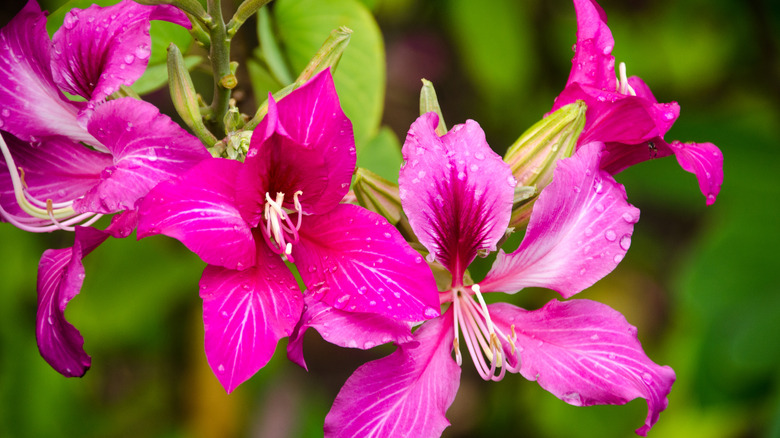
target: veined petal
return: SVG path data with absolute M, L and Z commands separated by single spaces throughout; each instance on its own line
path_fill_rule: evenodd
M 203 300 L 203 314 L 205 333 L 205 348 L 208 361 L 217 378 L 228 393 L 232 392 L 236 387 L 253 375 L 269 361 L 273 354 L 279 339 L 290 334 L 298 321 L 303 309 L 303 299 L 295 278 L 277 255 L 272 253 L 264 244 L 258 247 L 258 264 L 250 269 L 236 271 L 212 265 L 206 266 L 200 284 L 200 295 Z
M 13 158 L 15 167 L 23 170 L 28 193 L 44 203 L 49 198 L 55 203 L 73 200 L 82 196 L 95 186 L 100 180 L 101 171 L 112 164 L 112 157 L 108 154 L 96 151 L 63 137 L 50 137 L 43 141 L 40 147 L 33 147 L 8 134 L 3 135 Z M 5 211 L 17 216 L 27 216 L 18 205 L 12 184 L 8 168 L 5 163 L 0 163 L 0 205 Z M 41 223 L 52 223 L 48 220 L 41 220 Z
M 674 153 L 679 163 L 684 170 L 694 174 L 697 178 L 701 192 L 706 196 L 707 206 L 714 203 L 719 192 L 723 181 L 723 156 L 718 147 L 711 143 L 683 143 L 675 141 L 669 145 Z
M 251 229 L 242 218 L 235 201 L 235 176 L 242 164 L 236 161 L 217 158 L 211 158 L 203 161 L 182 176 L 160 183 L 140 202 L 138 234 L 139 239 L 150 235 L 163 234 L 177 239 L 207 263 L 233 269 L 244 269 L 255 265 L 257 248 Z M 262 237 L 258 236 L 263 246 Z
M 151 54 L 150 19 L 161 19 L 179 24 L 188 28 L 192 27 L 185 14 L 173 6 L 167 5 L 150 6 L 140 5 L 130 0 L 125 0 L 118 4 L 106 7 L 93 5 L 86 9 L 72 9 L 66 14 L 63 25 L 53 36 L 51 64 L 54 80 L 62 89 L 72 94 L 81 96 L 92 102 L 100 102 L 123 85 L 130 85 L 143 74 Z
M 303 211 L 308 214 L 322 214 L 336 206 L 347 193 L 356 162 L 355 145 L 351 122 L 342 111 L 329 69 L 324 70 L 301 87 L 295 90 L 276 104 L 270 95 L 268 113 L 254 132 L 246 161 L 247 165 L 239 179 L 241 205 L 249 223 L 255 226 L 266 201 L 265 195 L 267 191 L 273 197 L 277 192 L 285 193 L 284 207 L 294 209 L 293 196 L 298 190 L 302 192 L 299 198 Z
M 53 249 L 45 251 L 39 263 L 37 287 L 38 291 L 38 305 L 36 323 L 36 337 L 41 356 L 57 371 L 67 377 L 81 377 L 91 366 L 91 359 L 83 350 L 83 338 L 77 329 L 65 319 L 64 312 L 70 300 L 80 292 L 85 275 L 82 259 L 102 243 L 110 236 L 121 238 L 125 237 L 131 233 L 136 221 L 135 211 L 116 216 L 109 227 L 104 231 L 88 227 L 76 227 L 74 244 L 73 248 Z
M 99 105 L 89 120 L 88 130 L 105 145 L 113 156 L 114 163 L 101 172 L 101 181 L 82 198 L 73 204 L 76 211 L 107 213 L 133 208 L 136 201 L 147 194 L 157 183 L 182 174 L 199 162 L 211 156 L 199 140 L 185 131 L 167 116 L 162 114 L 151 104 L 131 98 L 122 98 Z
M 478 123 L 470 120 L 464 124 L 456 126 L 441 138 L 435 132 L 439 117 L 434 113 L 428 113 L 423 115 L 412 124 L 402 151 L 405 162 L 399 174 L 399 192 L 403 208 L 418 239 L 452 274 L 455 282 L 460 282 L 466 268 L 480 250 L 494 250 L 499 239 L 504 235 L 509 220 L 516 183 L 509 166 L 488 146 L 483 132 Z
M 0 129 L 11 133 L 22 140 L 37 144 L 45 137 L 61 135 L 93 145 L 98 143 L 78 122 L 77 117 L 79 106 L 67 100 L 54 83 L 50 66 L 50 43 L 46 27 L 46 17 L 35 0 L 30 0 L 24 8 L 0 32 Z
M 640 396 L 647 400 L 648 414 L 644 425 L 635 431 L 643 437 L 656 422 L 668 403 L 667 396 L 675 379 L 675 373 L 670 367 L 657 365 L 646 356 L 636 336 L 636 328 L 630 325 L 620 313 L 603 304 L 587 300 L 575 300 L 564 302 L 552 300 L 539 310 L 527 311 L 505 303 L 488 305 L 494 323 L 507 332 L 517 333 L 516 345 L 521 365 L 520 373 L 529 380 L 536 380 L 542 387 L 567 403 L 577 406 L 587 406 L 597 404 L 624 404 Z
M 420 321 L 438 316 L 440 307 L 437 288 L 430 269 L 421 256 L 408 245 L 398 231 L 382 216 L 358 206 L 347 204 L 340 204 L 325 214 L 304 217 L 300 231 L 300 241 L 293 246 L 292 254 L 299 271 L 308 290 L 315 298 L 343 311 L 370 313 L 404 321 Z
M 613 91 L 617 90 L 617 80 L 615 74 L 615 60 L 611 53 L 614 46 L 614 40 L 610 30 L 607 25 L 607 17 L 602 8 L 593 0 L 573 0 L 577 17 L 577 42 L 575 48 L 575 55 L 572 61 L 572 68 L 567 84 L 577 83 L 592 86 L 599 89 Z
M 315 300 L 311 294 L 305 294 L 304 299 L 305 303 L 304 312 L 290 337 L 287 348 L 289 359 L 307 370 L 303 354 L 303 340 L 306 329 L 313 328 L 328 342 L 343 347 L 365 349 L 369 349 L 381 344 L 392 342 L 398 344 L 408 342 L 412 340 L 409 324 L 372 313 L 364 313 L 350 312 L 337 309 L 321 301 Z
M 325 420 L 324 431 L 327 438 L 368 437 L 400 437 L 412 435 L 419 438 L 438 437 L 449 424 L 445 416 L 446 411 L 454 400 L 459 386 L 460 368 L 451 357 L 453 342 L 452 309 L 444 315 L 426 322 L 414 334 L 415 342 L 402 345 L 397 351 L 384 358 L 364 364 L 349 378 L 337 396 L 332 407 Z
M 551 184 L 544 189 L 537 200 L 523 241 L 518 249 L 510 255 L 500 251 L 492 268 L 480 285 L 482 291 L 494 291 L 515 292 L 524 287 L 534 286 L 549 288 L 557 291 L 567 298 L 588 287 L 613 270 L 622 259 L 630 246 L 633 224 L 639 219 L 639 210 L 629 204 L 626 199 L 625 189 L 608 174 L 598 168 L 603 148 L 601 143 L 593 143 L 583 147 L 572 157 L 559 161 Z

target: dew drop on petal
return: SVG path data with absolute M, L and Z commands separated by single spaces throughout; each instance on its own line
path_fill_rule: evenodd
M 424 316 L 427 318 L 433 318 L 438 316 L 439 314 L 439 312 L 435 309 L 431 307 L 427 307 L 424 312 Z
M 131 64 L 135 60 L 135 56 L 132 54 L 126 54 L 124 57 L 124 62 L 127 64 Z
M 0 113 L 4 117 L 8 117 L 10 114 L 10 110 L 8 108 L 4 108 Z
M 156 152 L 155 149 L 150 149 L 147 156 L 148 160 L 154 162 L 158 160 L 158 157 Z
M 643 381 L 647 384 L 651 384 L 653 380 L 652 376 L 649 373 L 645 372 L 647 373 L 643 373 L 642 377 Z
M 420 264 L 418 263 L 422 263 L 422 257 L 418 256 L 415 259 L 415 263 Z
M 586 237 L 588 237 L 592 236 L 593 232 L 594 231 L 590 228 L 586 228 L 585 232 L 584 232 Z
M 363 346 L 365 348 L 363 349 L 368 349 L 373 348 L 376 344 L 375 342 L 371 341 L 366 341 Z
M 636 222 L 636 220 L 633 215 L 629 212 L 627 212 L 623 214 L 622 217 L 626 222 L 632 224 Z
M 225 368 L 224 365 L 220 364 L 219 364 L 217 368 L 218 373 L 223 374 L 225 372 Z
M 604 208 L 603 204 L 599 203 L 597 205 L 596 203 L 595 210 L 600 213 L 602 213 L 603 212 L 605 208 Z
M 463 171 L 460 171 L 457 175 L 457 179 L 462 181 L 463 180 L 465 179 L 466 175 Z
M 370 306 L 374 306 L 376 305 L 376 301 L 372 300 L 369 303 Z
M 607 230 L 605 233 L 605 237 L 608 241 L 612 242 L 616 240 L 617 237 L 615 232 L 612 230 Z
M 626 234 L 621 237 L 621 238 L 619 243 L 621 248 L 626 251 L 629 249 L 631 242 L 631 235 L 627 234 Z
M 389 239 L 393 236 L 388 232 L 385 232 L 384 235 L 385 238 Z
M 485 155 L 481 152 L 477 152 L 474 154 L 474 158 L 478 160 L 483 160 L 485 159 Z
M 225 318 L 229 318 L 227 317 L 229 316 L 227 311 L 224 311 L 220 312 L 220 315 Z
M 469 168 L 472 172 L 477 172 L 479 169 L 478 165 L 474 164 L 471 164 Z
M 508 176 L 506 180 L 508 185 L 513 188 L 516 187 L 517 183 L 517 181 L 515 177 L 511 175 L 509 176 Z
M 622 254 L 616 254 L 613 259 L 613 260 L 616 264 L 621 262 L 624 257 Z

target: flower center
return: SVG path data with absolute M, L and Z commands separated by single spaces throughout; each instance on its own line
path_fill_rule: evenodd
M 292 245 L 299 241 L 299 236 L 298 231 L 301 225 L 302 213 L 301 205 L 298 198 L 303 192 L 299 190 L 294 193 L 293 200 L 295 209 L 293 213 L 297 213 L 297 219 L 294 225 L 289 215 L 293 212 L 283 207 L 285 194 L 278 191 L 274 200 L 268 192 L 265 194 L 266 200 L 263 217 L 265 222 L 262 227 L 262 233 L 268 246 L 275 252 L 290 262 L 294 261 L 291 255 L 292 249 Z
M 75 231 L 75 225 L 89 226 L 100 218 L 103 214 L 89 213 L 78 214 L 73 208 L 73 200 L 55 203 L 51 198 L 42 201 L 31 194 L 25 181 L 23 168 L 16 166 L 7 144 L 6 144 L 0 134 L 0 147 L 10 175 L 16 201 L 19 206 L 28 216 L 22 216 L 13 214 L 0 207 L 0 217 L 19 228 L 31 232 L 50 232 L 60 229 L 68 231 Z
M 626 71 L 626 66 L 624 62 L 619 63 L 619 77 L 618 92 L 625 95 L 637 96 L 635 91 L 628 82 Z
M 517 372 L 520 368 L 519 360 L 510 362 L 515 356 L 516 347 L 515 343 L 517 338 L 513 324 L 511 328 L 511 334 L 506 334 L 498 327 L 493 324 L 486 304 L 479 289 L 479 285 L 475 284 L 470 287 L 479 302 L 479 306 L 464 288 L 456 288 L 452 290 L 454 311 L 454 347 L 457 363 L 461 366 L 462 360 L 459 348 L 460 339 L 459 332 L 462 332 L 464 340 L 477 371 L 484 380 L 500 381 L 504 376 L 506 371 Z

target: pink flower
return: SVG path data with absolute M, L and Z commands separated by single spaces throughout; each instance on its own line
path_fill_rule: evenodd
M 268 114 L 254 132 L 245 163 L 216 158 L 203 161 L 179 178 L 159 184 L 140 205 L 139 237 L 161 233 L 177 239 L 208 263 L 200 282 L 204 316 L 206 355 L 211 366 L 228 393 L 255 373 L 269 361 L 280 338 L 290 335 L 301 320 L 297 334 L 323 321 L 337 321 L 333 326 L 352 323 L 358 328 L 341 327 L 324 337 L 337 343 L 365 348 L 384 340 L 409 339 L 409 323 L 439 316 L 435 282 L 429 268 L 392 225 L 377 214 L 357 206 L 339 203 L 347 192 L 356 161 L 351 123 L 341 110 L 329 70 L 325 70 L 277 103 L 270 97 Z M 295 265 L 307 289 L 303 295 L 285 260 Z M 387 328 L 387 332 L 361 334 L 361 327 Z M 309 308 L 303 322 L 304 299 Z M 303 363 L 299 349 L 296 361 Z
M 626 77 L 626 65 L 621 63 L 618 70 L 619 78 L 615 75 L 615 60 L 611 53 L 615 42 L 607 25 L 606 14 L 594 0 L 574 0 L 578 23 L 577 38 L 571 72 L 565 88 L 555 100 L 552 111 L 581 99 L 587 104 L 586 124 L 578 143 L 579 147 L 596 140 L 607 144 L 601 167 L 613 175 L 630 166 L 648 160 L 674 154 L 683 169 L 696 175 L 700 189 L 709 205 L 715 202 L 723 180 L 723 155 L 713 143 L 683 143 L 675 140 L 668 144 L 663 138 L 679 115 L 679 106 L 676 102 L 668 103 L 658 103 L 647 85 L 638 77 Z
M 190 27 L 185 14 L 170 6 L 142 6 L 128 0 L 114 6 L 72 10 L 66 15 L 64 24 L 50 40 L 46 28 L 46 15 L 34 0 L 30 0 L 20 13 L 0 32 L 0 144 L 5 164 L 0 167 L 0 219 L 27 231 L 48 232 L 62 229 L 75 232 L 74 247 L 45 251 L 39 265 L 38 288 L 37 340 L 41 354 L 52 367 L 66 376 L 82 376 L 92 362 L 83 349 L 83 339 L 77 330 L 65 320 L 63 312 L 69 301 L 79 293 L 85 274 L 80 260 L 109 237 L 127 237 L 135 226 L 135 203 L 160 181 L 183 172 L 199 161 L 210 156 L 201 143 L 150 104 L 129 97 L 106 102 L 106 97 L 124 85 L 132 84 L 144 72 L 150 53 L 149 20 L 160 19 Z M 105 231 L 87 228 L 102 215 L 123 211 Z M 82 97 L 86 102 L 70 101 L 62 91 Z
M 325 421 L 325 434 L 332 437 L 405 436 L 438 436 L 449 423 L 444 414 L 456 396 L 462 361 L 461 348 L 464 343 L 479 374 L 486 380 L 499 380 L 508 372 L 518 372 L 572 405 L 622 404 L 639 396 L 647 400 L 648 413 L 645 425 L 636 431 L 643 436 L 657 420 L 675 377 L 671 368 L 656 365 L 644 354 L 634 329 L 616 310 L 590 300 L 550 301 L 541 309 L 529 311 L 504 303 L 485 305 L 483 292 L 516 292 L 525 287 L 546 287 L 557 291 L 565 298 L 571 297 L 613 270 L 629 248 L 633 226 L 640 216 L 638 210 L 627 203 L 624 188 L 598 166 L 604 152 L 602 143 L 585 144 L 573 157 L 559 161 L 553 180 L 538 196 L 522 245 L 510 255 L 501 251 L 486 278 L 474 285 L 464 284 L 464 271 L 479 252 L 494 250 L 505 232 L 511 212 L 515 181 L 507 164 L 489 148 L 479 124 L 470 120 L 440 137 L 434 132 L 439 119 L 433 112 L 421 116 L 411 127 L 403 148 L 404 163 L 399 178 L 402 206 L 416 235 L 429 252 L 428 260 L 438 260 L 452 275 L 451 287 L 440 293 L 440 302 L 450 305 L 442 316 L 426 322 L 412 335 L 415 342 L 404 343 L 392 355 L 363 365 L 346 381 Z

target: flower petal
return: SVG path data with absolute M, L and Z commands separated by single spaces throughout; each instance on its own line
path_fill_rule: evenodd
M 64 312 L 70 300 L 80 292 L 85 274 L 82 259 L 110 236 L 122 238 L 130 234 L 135 224 L 136 216 L 133 211 L 115 217 L 109 227 L 104 231 L 88 227 L 76 227 L 74 246 L 69 248 L 46 250 L 40 260 L 38 271 L 38 304 L 36 323 L 36 337 L 41 356 L 57 371 L 67 377 L 81 377 L 91 366 L 91 359 L 83 350 L 83 338 L 77 329 L 65 319 Z
M 434 113 L 427 113 L 416 120 L 411 127 L 402 151 L 405 162 L 401 169 L 399 177 L 399 192 L 403 208 L 417 237 L 433 256 L 449 269 L 455 282 L 460 282 L 464 271 L 480 250 L 494 250 L 499 239 L 503 237 L 509 220 L 516 183 L 509 166 L 488 146 L 483 132 L 478 123 L 470 120 L 464 124 L 456 126 L 441 138 L 435 132 L 439 117 Z
M 294 331 L 290 336 L 287 349 L 289 359 L 307 370 L 303 355 L 303 339 L 307 328 L 314 328 L 328 342 L 342 347 L 368 349 L 381 344 L 392 342 L 398 344 L 411 341 L 412 337 L 409 324 L 372 313 L 363 313 L 343 311 L 330 306 L 324 302 L 313 299 L 312 294 L 305 294 L 304 299 L 305 303 L 304 312 Z
M 65 16 L 63 25 L 53 36 L 51 66 L 55 82 L 64 90 L 93 102 L 100 102 L 123 85 L 130 85 L 144 73 L 151 53 L 150 19 L 161 19 L 179 24 L 188 28 L 192 27 L 185 14 L 173 6 L 167 5 L 150 6 L 140 5 L 130 0 L 125 0 L 118 4 L 106 7 L 93 5 L 85 9 L 71 9 Z
M 377 314 L 404 321 L 422 321 L 439 315 L 439 302 L 436 284 L 430 269 L 419 254 L 408 245 L 398 231 L 382 216 L 358 206 L 347 204 L 341 204 L 325 214 L 304 217 L 300 231 L 300 241 L 293 246 L 292 255 L 309 292 L 314 295 L 314 300 L 321 300 L 333 307 L 347 311 Z
M 633 225 L 639 219 L 639 211 L 627 202 L 624 187 L 616 182 L 609 174 L 598 169 L 603 146 L 597 142 L 583 147 L 572 157 L 559 161 L 551 184 L 544 189 L 537 200 L 523 241 L 518 249 L 510 255 L 500 251 L 490 272 L 480 285 L 483 291 L 495 291 L 514 292 L 528 286 L 546 287 L 557 291 L 567 298 L 588 287 L 613 270 L 622 259 L 630 245 Z
M 277 103 L 269 96 L 268 114 L 254 131 L 246 161 L 247 165 L 239 177 L 240 201 L 247 220 L 253 226 L 258 223 L 268 192 L 273 198 L 276 193 L 285 193 L 284 207 L 294 209 L 293 197 L 298 190 L 302 192 L 299 198 L 303 211 L 309 214 L 322 214 L 336 206 L 347 193 L 356 162 L 354 138 L 351 123 L 342 111 L 329 69 L 324 70 L 301 87 L 295 90 Z
M 303 300 L 295 278 L 277 255 L 272 253 L 264 244 L 258 248 L 259 264 L 242 272 L 211 265 L 206 267 L 200 282 L 200 295 L 203 300 L 203 314 L 205 333 L 205 348 L 208 361 L 217 378 L 228 393 L 253 375 L 269 361 L 273 354 L 279 339 L 290 334 L 298 321 L 303 309 Z
M 615 60 L 611 53 L 614 46 L 614 40 L 610 30 L 607 25 L 607 17 L 602 8 L 593 0 L 573 0 L 577 17 L 577 42 L 575 48 L 575 55 L 572 61 L 572 68 L 567 84 L 577 83 L 594 87 L 600 89 L 611 91 L 617 90 L 617 80 L 615 74 Z
M 71 201 L 82 196 L 99 182 L 101 171 L 113 163 L 110 155 L 89 148 L 63 137 L 49 137 L 38 147 L 34 147 L 6 133 L 4 138 L 13 158 L 15 168 L 23 170 L 26 189 L 30 195 L 43 202 L 50 198 L 54 203 Z M 0 205 L 7 212 L 15 216 L 30 217 L 18 207 L 7 163 L 0 163 Z M 40 222 L 51 224 L 49 219 Z
M 503 303 L 488 306 L 494 323 L 503 330 L 517 334 L 516 344 L 521 366 L 520 373 L 529 380 L 536 380 L 542 387 L 567 403 L 577 406 L 587 406 L 597 404 L 624 404 L 640 396 L 648 401 L 648 414 L 644 425 L 635 431 L 644 437 L 668 404 L 667 396 L 675 379 L 675 373 L 670 367 L 657 365 L 646 356 L 636 336 L 636 328 L 630 325 L 620 313 L 603 304 L 587 300 L 575 300 L 564 302 L 553 300 L 540 309 L 528 311 Z
M 419 438 L 438 437 L 449 424 L 445 416 L 446 411 L 454 400 L 459 386 L 460 368 L 451 357 L 453 343 L 452 310 L 443 316 L 426 322 L 414 334 L 415 342 L 402 345 L 397 351 L 384 358 L 364 364 L 349 378 L 337 396 L 330 411 L 326 417 L 324 426 L 325 436 L 330 438 L 414 436 Z
M 121 98 L 98 106 L 89 121 L 88 128 L 108 149 L 114 158 L 114 165 L 106 168 L 101 172 L 101 181 L 81 199 L 74 203 L 76 211 L 110 213 L 127 209 L 133 209 L 136 201 L 147 194 L 150 189 L 160 182 L 181 174 L 203 160 L 211 157 L 199 140 L 182 129 L 167 116 L 162 114 L 151 104 L 131 98 Z
M 152 235 L 161 234 L 177 239 L 207 263 L 233 269 L 243 269 L 255 265 L 257 249 L 252 231 L 242 218 L 235 203 L 235 176 L 241 166 L 240 162 L 218 158 L 211 158 L 203 161 L 181 177 L 166 181 L 158 185 L 139 203 L 138 239 Z
M 0 108 L 0 129 L 9 132 L 25 141 L 37 144 L 45 137 L 61 135 L 93 145 L 98 143 L 77 120 L 79 105 L 67 100 L 54 83 L 50 66 L 50 43 L 46 27 L 46 18 L 36 1 L 30 0 L 20 13 L 15 16 L 8 25 L 0 29 Z
M 670 145 L 679 163 L 683 169 L 696 175 L 701 192 L 706 196 L 707 205 L 712 205 L 720 191 L 723 180 L 723 156 L 718 147 L 711 143 L 682 143 L 674 140 Z

